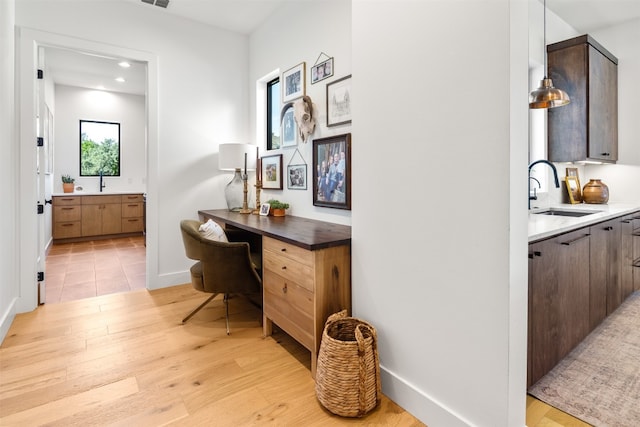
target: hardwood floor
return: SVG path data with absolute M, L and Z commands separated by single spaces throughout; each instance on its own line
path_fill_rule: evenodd
M 45 302 L 48 304 L 74 300 L 119 292 L 124 292 L 146 288 L 146 250 L 143 236 L 138 236 L 73 243 L 54 244 L 49 251 L 46 260 Z
M 569 415 L 527 394 L 526 427 L 590 427 L 591 425 Z
M 57 426 L 86 425 L 189 425 L 226 426 L 259 425 L 322 426 L 356 424 L 392 426 L 423 426 L 420 422 L 385 397 L 380 406 L 362 419 L 345 419 L 331 414 L 322 408 L 315 396 L 314 382 L 309 371 L 310 357 L 307 350 L 285 334 L 276 330 L 273 337 L 263 338 L 260 322 L 261 312 L 242 297 L 230 299 L 231 335 L 226 336 L 223 304 L 219 296 L 183 326 L 180 320 L 207 297 L 188 284 L 154 291 L 139 290 L 41 306 L 33 312 L 17 315 L 0 349 L 0 425 L 52 425 Z

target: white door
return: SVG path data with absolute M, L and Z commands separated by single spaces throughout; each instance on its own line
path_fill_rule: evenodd
M 52 118 L 45 102 L 45 81 L 39 74 L 36 89 L 37 114 L 36 121 L 36 134 L 38 138 L 38 143 L 36 165 L 36 179 L 37 203 L 39 212 L 37 224 L 37 268 L 38 304 L 44 304 L 45 300 L 45 268 L 46 252 L 45 229 L 45 211 L 52 208 L 45 198 L 45 175 L 52 172 L 52 167 L 49 154 L 50 142 L 50 138 L 49 131 L 52 127 Z M 38 47 L 38 70 L 44 70 L 44 47 Z

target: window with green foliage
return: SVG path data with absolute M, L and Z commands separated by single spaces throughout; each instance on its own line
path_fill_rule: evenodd
M 280 83 L 279 78 L 275 78 L 267 83 L 267 150 L 275 150 L 281 148 L 280 123 Z
M 120 176 L 120 123 L 92 121 L 80 120 L 80 176 L 97 176 L 102 174 L 104 176 Z

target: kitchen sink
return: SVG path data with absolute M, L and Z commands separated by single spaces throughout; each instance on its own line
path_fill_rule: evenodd
M 534 212 L 532 213 L 536 214 L 553 216 L 576 217 L 580 217 L 597 213 L 602 211 L 588 211 L 568 210 L 551 208 L 546 210 Z

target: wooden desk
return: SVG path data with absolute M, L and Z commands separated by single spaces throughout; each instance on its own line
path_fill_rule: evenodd
M 275 217 L 236 213 L 225 210 L 200 210 L 200 219 L 213 219 L 224 227 L 237 228 L 262 236 L 263 276 L 263 328 L 265 337 L 272 334 L 272 321 L 311 351 L 311 374 L 315 376 L 317 358 L 325 322 L 328 316 L 345 308 L 351 313 L 351 268 L 350 263 L 351 227 L 293 216 Z

